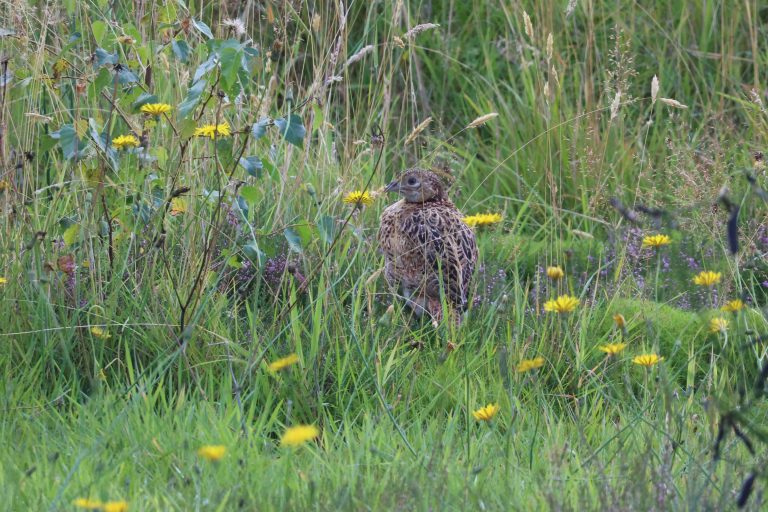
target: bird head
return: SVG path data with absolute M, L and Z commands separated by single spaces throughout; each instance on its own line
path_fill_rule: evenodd
M 433 172 L 422 169 L 415 168 L 406 170 L 398 179 L 390 183 L 385 189 L 386 192 L 396 192 L 403 196 L 406 202 L 417 203 L 421 203 L 436 200 L 441 200 L 446 198 L 443 183 L 439 177 Z

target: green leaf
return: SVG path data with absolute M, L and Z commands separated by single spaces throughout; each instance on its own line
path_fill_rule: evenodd
M 73 224 L 64 231 L 62 238 L 66 245 L 70 246 L 74 244 L 78 240 L 80 231 L 80 224 Z
M 243 252 L 248 259 L 255 263 L 260 267 L 264 265 L 265 255 L 260 249 L 256 241 L 252 240 L 247 244 L 243 246 Z
M 249 156 L 240 158 L 239 163 L 246 171 L 250 175 L 259 178 L 261 177 L 261 172 L 263 169 L 263 164 L 261 160 L 256 156 Z
M 217 65 L 218 57 L 216 53 L 212 52 L 207 59 L 207 60 L 200 64 L 196 70 L 193 76 L 193 81 L 197 81 L 200 79 Z
M 186 117 L 197 105 L 200 99 L 200 97 L 207 84 L 207 80 L 204 78 L 193 83 L 191 87 L 190 87 L 184 100 L 179 104 L 178 109 L 179 118 L 182 119 Z
M 291 250 L 298 253 L 302 253 L 303 251 L 301 240 L 301 238 L 297 232 L 291 228 L 285 228 L 283 233 L 288 243 Z
M 231 93 L 238 91 L 230 91 L 236 85 L 238 78 L 238 71 L 240 70 L 242 62 L 242 51 L 232 48 L 224 48 L 220 53 L 220 57 L 221 75 L 225 89 L 226 89 Z
M 159 99 L 155 95 L 147 93 L 142 93 L 131 105 L 134 112 L 138 112 L 143 105 L 153 103 L 157 103 Z
M 188 45 L 185 41 L 181 40 L 175 40 L 175 38 L 172 42 L 172 48 L 174 55 L 176 59 L 183 63 L 187 63 L 189 56 L 189 52 L 190 50 Z
M 50 136 L 57 140 L 59 145 L 62 149 L 65 159 L 70 160 L 76 157 L 82 149 L 82 145 L 74 126 L 70 124 L 66 124 L 61 126 L 59 130 L 51 133 Z
M 304 138 L 306 134 L 306 130 L 302 123 L 301 117 L 295 114 L 291 114 L 287 119 L 283 118 L 275 119 L 274 122 L 283 138 L 290 143 L 299 147 L 302 147 Z
M 322 215 L 317 222 L 317 226 L 320 238 L 323 242 L 327 244 L 332 242 L 334 238 L 335 234 L 335 218 L 327 215 Z
M 260 199 L 260 192 L 258 188 L 253 186 L 244 186 L 239 189 L 239 193 L 242 198 L 250 205 L 254 205 L 258 203 Z
M 267 117 L 262 117 L 258 122 L 253 125 L 252 130 L 252 134 L 255 139 L 258 139 L 266 135 L 267 129 L 272 123 L 271 119 Z
M 213 35 L 211 30 L 207 24 L 202 21 L 192 18 L 192 23 L 195 28 L 201 33 L 210 39 L 213 39 Z
M 122 67 L 117 71 L 118 83 L 123 84 L 130 84 L 138 82 L 139 80 L 138 76 L 126 67 Z
M 118 63 L 118 54 L 116 53 L 112 54 L 100 47 L 95 50 L 94 55 L 94 69 L 97 69 L 103 66 L 110 65 L 114 65 Z
M 91 23 L 91 27 L 95 42 L 99 46 L 101 46 L 103 42 L 104 36 L 106 32 L 106 25 L 102 20 L 97 20 Z

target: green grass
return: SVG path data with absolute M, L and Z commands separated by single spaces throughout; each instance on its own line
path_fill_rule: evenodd
M 747 510 L 764 508 L 767 408 L 759 375 L 766 362 L 766 286 L 766 206 L 744 175 L 753 172 L 760 188 L 768 185 L 754 153 L 767 145 L 766 85 L 768 12 L 757 3 L 594 1 L 544 3 L 398 2 L 365 3 L 291 2 L 214 3 L 150 4 L 100 1 L 56 6 L 1 4 L 0 54 L 9 55 L 7 79 L 0 82 L 0 277 L 0 441 L 0 494 L 9 510 L 72 510 L 74 499 L 126 500 L 131 510 L 464 510 L 555 509 L 719 510 L 733 508 L 747 476 L 757 476 Z M 450 194 L 465 214 L 500 212 L 504 223 L 477 230 L 481 259 L 473 295 L 478 298 L 460 327 L 415 319 L 384 285 L 375 235 L 381 210 L 395 198 L 375 194 L 375 204 L 356 211 L 340 199 L 353 189 L 376 191 L 405 168 L 416 164 L 452 174 Z M 728 253 L 726 208 L 717 198 L 721 188 L 739 206 L 739 255 Z M 294 449 L 279 444 L 284 430 L 300 423 L 320 427 L 320 438 Z M 636 227 L 611 206 L 611 198 L 665 210 L 659 221 L 642 214 Z M 560 293 L 579 297 L 580 307 L 566 315 L 544 314 L 544 302 Z M 215 140 L 191 136 L 197 126 L 227 122 L 235 134 Z M 109 140 L 132 133 L 143 138 L 146 151 L 111 151 Z M 643 235 L 661 232 L 673 237 L 658 257 L 639 247 Z M 691 283 L 699 268 L 723 273 L 714 290 L 700 290 Z M 149 100 L 171 104 L 171 115 L 151 121 L 138 111 Z M 196 450 L 212 443 L 228 447 L 222 461 L 205 462 Z M 501 413 L 489 423 L 475 421 L 471 412 L 489 403 L 499 403 Z M 222 20 L 242 16 L 248 35 L 233 42 Z M 664 361 L 650 370 L 631 363 L 641 353 L 659 353 Z M 299 363 L 275 374 L 267 364 L 294 352 Z M 652 77 L 660 77 L 659 96 L 688 106 L 682 110 L 650 97 Z M 739 296 L 750 306 L 736 315 L 717 308 Z M 616 357 L 606 357 L 597 346 L 624 341 L 628 347 Z M 709 320 L 723 315 L 730 321 L 727 333 L 709 333 Z M 541 369 L 516 372 L 520 360 L 544 357 Z M 567 277 L 553 284 L 542 269 L 561 264 Z M 489 112 L 500 114 L 475 129 L 466 125 Z M 727 430 L 716 461 L 713 451 L 720 428 Z M 408 31 L 423 23 L 440 24 L 408 37 Z M 616 313 L 627 318 L 625 331 L 613 325 Z M 754 453 L 734 433 L 733 424 L 749 439 Z

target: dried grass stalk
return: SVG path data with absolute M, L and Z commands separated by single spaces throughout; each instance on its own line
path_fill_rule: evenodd
M 613 101 L 610 108 L 611 113 L 610 118 L 612 120 L 616 118 L 618 114 L 620 106 L 621 96 L 621 91 L 617 91 Z
M 533 28 L 531 20 L 527 12 L 523 10 L 524 26 L 525 32 L 531 41 L 533 40 L 534 36 Z
M 660 85 L 659 86 L 659 81 L 658 77 L 654 74 L 651 85 L 651 89 L 652 105 L 655 105 L 657 98 Z
M 661 97 L 663 98 L 658 98 L 661 102 L 671 107 L 681 109 L 687 109 L 688 107 L 689 106 L 685 105 L 674 99 L 669 98 L 665 98 Z
M 481 126 L 492 119 L 498 117 L 498 113 L 493 112 L 488 114 L 483 115 L 475 119 L 467 125 L 465 129 L 475 128 Z
M 432 121 L 432 117 L 428 117 L 417 126 L 410 134 L 407 138 L 404 145 L 407 145 L 413 142 L 418 136 L 422 132 L 427 128 Z
M 371 45 L 367 45 L 362 48 L 348 59 L 345 64 L 345 67 L 348 67 L 356 62 L 360 61 L 368 54 L 373 52 L 375 46 Z
M 405 38 L 413 40 L 412 39 L 420 33 L 429 30 L 436 28 L 440 26 L 439 24 L 429 23 L 424 24 L 420 24 L 412 28 L 404 34 Z

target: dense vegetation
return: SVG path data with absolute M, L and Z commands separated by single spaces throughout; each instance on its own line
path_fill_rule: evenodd
M 564 0 L 556 2 L 317 1 L 148 2 L 143 1 L 0 3 L 0 369 L 0 495 L 9 510 L 517 509 L 702 510 L 765 507 L 768 340 L 768 181 L 761 152 L 768 139 L 768 9 L 756 1 L 726 2 Z M 386 287 L 376 240 L 380 212 L 396 198 L 381 191 L 394 176 L 412 165 L 434 169 L 449 181 L 451 198 L 466 215 L 475 217 L 480 256 L 470 308 L 461 325 L 418 319 Z

